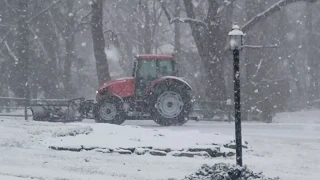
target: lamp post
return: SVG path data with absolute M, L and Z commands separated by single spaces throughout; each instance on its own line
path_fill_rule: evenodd
M 233 25 L 232 29 L 229 33 L 230 43 L 230 50 L 233 51 L 233 55 L 234 61 L 233 65 L 234 67 L 234 93 L 235 113 L 235 129 L 236 149 L 236 159 L 237 165 L 242 166 L 242 144 L 241 123 L 241 114 L 240 93 L 240 59 L 239 55 L 242 48 L 243 41 L 242 41 L 244 34 L 241 30 L 239 26 L 235 24 L 236 25 Z

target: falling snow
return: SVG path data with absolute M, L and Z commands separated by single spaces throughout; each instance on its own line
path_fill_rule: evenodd
M 320 0 L 268 0 L 224 0 L 216 1 L 194 0 L 155 1 L 141 0 L 87 0 L 65 1 L 61 0 L 33 1 L 9 0 L 0 3 L 0 150 L 4 154 L 0 158 L 0 179 L 139 179 L 144 180 L 176 178 L 181 179 L 196 172 L 202 167 L 209 169 L 216 163 L 234 164 L 234 158 L 230 156 L 208 159 L 202 157 L 173 157 L 181 149 L 189 156 L 205 155 L 212 147 L 203 152 L 188 152 L 193 144 L 202 143 L 212 144 L 211 137 L 218 137 L 215 141 L 222 141 L 234 136 L 234 83 L 240 80 L 241 106 L 244 139 L 249 139 L 249 148 L 244 150 L 244 163 L 255 172 L 263 172 L 266 176 L 294 180 L 302 179 L 317 180 L 316 174 L 319 160 L 315 150 L 319 149 L 316 139 L 319 135 L 320 87 L 320 10 Z M 152 157 L 151 153 L 159 155 L 159 149 L 149 149 L 146 156 L 115 155 L 110 153 L 133 153 L 129 146 L 138 144 L 176 148 L 171 157 Z M 53 152 L 47 147 L 51 144 L 68 147 L 103 146 L 98 152 Z M 235 47 L 240 50 L 240 72 L 234 73 L 234 51 Z M 119 144 L 129 148 L 113 147 L 112 152 L 107 145 Z M 138 146 L 138 153 L 146 153 L 143 148 Z M 225 153 L 226 148 L 220 144 L 219 149 Z M 243 36 L 243 45 L 238 36 Z M 52 122 L 35 122 L 39 120 Z M 23 116 L 29 120 L 24 122 Z

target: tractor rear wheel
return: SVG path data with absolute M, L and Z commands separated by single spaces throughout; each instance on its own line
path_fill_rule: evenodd
M 119 125 L 123 123 L 126 119 L 126 114 L 123 110 L 122 106 L 122 102 L 118 100 L 115 98 L 104 98 L 97 103 L 94 109 L 94 117 L 96 122 L 99 123 L 104 123 L 115 124 Z
M 179 126 L 185 124 L 188 120 L 192 105 L 191 104 L 191 98 L 190 96 L 185 89 L 179 88 L 172 88 L 166 87 L 168 88 L 161 88 L 162 90 L 155 94 L 153 99 L 152 106 L 151 114 L 155 122 L 160 125 L 165 126 Z

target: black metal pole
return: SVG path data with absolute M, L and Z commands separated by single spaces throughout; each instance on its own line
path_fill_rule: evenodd
M 235 127 L 236 147 L 236 159 L 237 165 L 242 166 L 242 143 L 241 124 L 241 113 L 240 94 L 240 63 L 239 50 L 235 50 L 233 51 L 234 61 L 234 92 L 235 112 Z

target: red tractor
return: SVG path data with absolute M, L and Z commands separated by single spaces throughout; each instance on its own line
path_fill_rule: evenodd
M 98 89 L 96 98 L 97 103 L 93 109 L 94 118 L 96 122 L 101 123 L 121 124 L 127 119 L 153 119 L 157 124 L 165 126 L 176 125 L 182 125 L 187 122 L 189 115 L 193 108 L 192 89 L 190 85 L 185 81 L 182 78 L 176 77 L 175 64 L 173 56 L 167 55 L 137 55 L 134 60 L 134 65 L 132 77 L 123 78 L 106 82 Z

